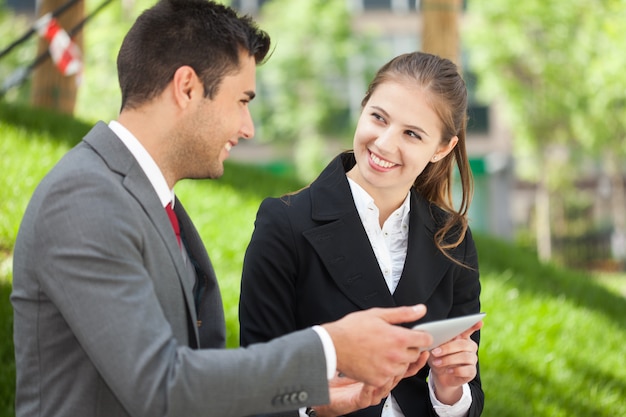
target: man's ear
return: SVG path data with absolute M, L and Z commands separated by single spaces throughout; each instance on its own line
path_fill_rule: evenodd
M 447 144 L 440 146 L 435 153 L 431 158 L 431 162 L 436 162 L 442 159 L 450 153 L 458 143 L 458 137 L 454 135 Z
M 189 66 L 181 66 L 176 71 L 172 80 L 173 93 L 176 103 L 182 108 L 186 108 L 192 101 L 198 93 L 198 87 L 200 87 L 200 91 L 202 91 L 202 85 L 195 71 Z

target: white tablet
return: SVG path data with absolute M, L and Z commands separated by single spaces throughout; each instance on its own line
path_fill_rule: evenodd
M 413 327 L 413 329 L 423 331 L 429 333 L 433 338 L 433 343 L 429 346 L 423 348 L 420 350 L 430 350 L 442 344 L 451 340 L 455 337 L 467 330 L 480 321 L 487 313 L 478 313 L 476 314 L 429 322 L 419 324 Z

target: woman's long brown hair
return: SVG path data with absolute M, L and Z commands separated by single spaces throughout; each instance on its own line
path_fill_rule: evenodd
M 452 152 L 440 161 L 429 164 L 415 180 L 414 187 L 424 198 L 444 210 L 447 214 L 442 227 L 437 230 L 434 237 L 437 248 L 446 256 L 459 265 L 463 263 L 449 255 L 449 251 L 457 247 L 464 240 L 468 225 L 467 215 L 473 192 L 473 180 L 466 149 L 467 103 L 467 92 L 466 85 L 455 64 L 449 60 L 434 55 L 421 52 L 414 52 L 397 56 L 380 68 L 370 84 L 361 106 L 365 106 L 375 89 L 383 82 L 392 81 L 407 83 L 426 91 L 432 106 L 442 122 L 442 145 L 446 145 L 453 137 L 457 137 L 458 141 Z M 454 163 L 458 167 L 462 193 L 459 209 L 455 209 L 452 196 L 452 186 Z

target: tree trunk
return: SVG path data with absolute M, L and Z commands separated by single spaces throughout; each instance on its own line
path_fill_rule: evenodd
M 537 250 L 538 256 L 541 261 L 549 261 L 552 257 L 552 243 L 551 239 L 552 235 L 551 227 L 550 202 L 550 193 L 546 179 L 548 175 L 545 162 L 539 167 L 543 171 L 538 180 L 535 197 L 535 216 L 536 238 Z
M 52 60 L 48 58 L 34 70 L 31 89 L 31 104 L 36 107 L 48 108 L 62 113 L 73 114 L 77 93 L 80 74 L 68 76 L 63 75 Z M 57 19 L 61 27 L 68 33 L 84 18 L 84 1 L 78 1 L 61 15 Z M 56 9 L 65 4 L 68 0 L 40 0 L 38 4 L 37 17 L 41 16 Z M 48 50 L 49 45 L 47 41 L 39 38 L 37 57 Z M 82 31 L 72 38 L 82 52 L 83 46 Z
M 624 188 L 624 184 L 623 175 L 619 158 L 615 153 L 608 152 L 605 157 L 605 168 L 611 181 L 611 208 L 613 229 L 611 246 L 613 258 L 620 261 L 626 260 L 626 218 L 625 214 L 626 206 L 626 194 Z
M 462 4 L 462 0 L 422 0 L 422 15 L 423 19 L 422 36 L 422 51 L 440 56 L 449 59 L 460 67 L 459 50 L 459 21 Z

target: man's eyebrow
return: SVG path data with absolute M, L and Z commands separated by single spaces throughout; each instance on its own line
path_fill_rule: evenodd
M 244 94 L 248 95 L 249 99 L 249 100 L 253 100 L 255 98 L 256 94 L 254 91 L 245 91 Z

